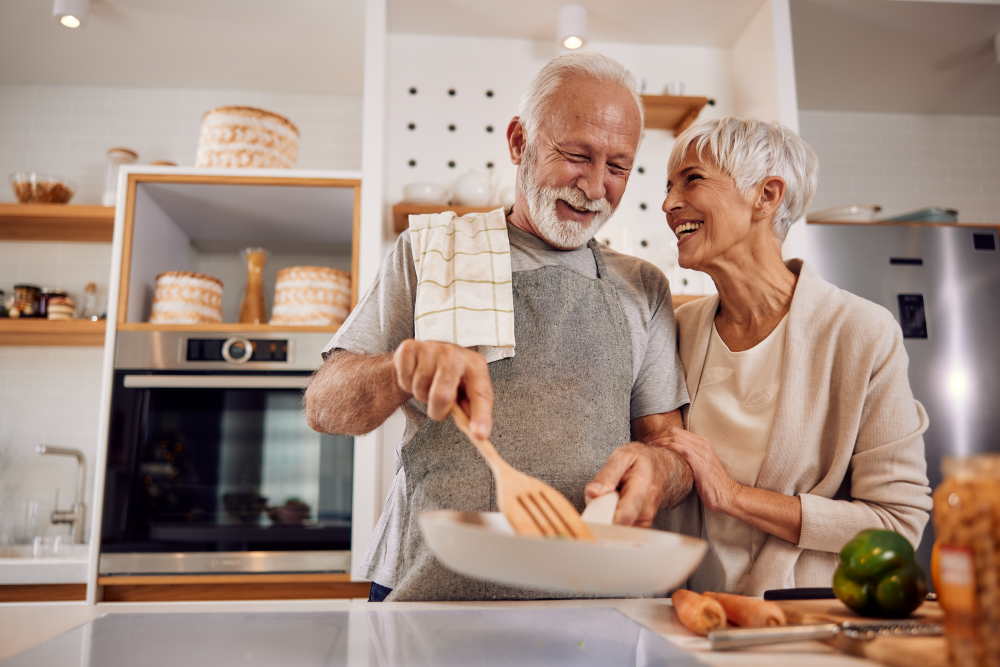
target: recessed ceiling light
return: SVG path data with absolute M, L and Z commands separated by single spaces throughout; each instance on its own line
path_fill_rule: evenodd
M 586 9 L 579 5 L 566 5 L 560 9 L 558 17 L 558 30 L 559 42 L 564 48 L 572 50 L 581 48 L 586 43 L 587 23 L 588 16 Z
M 54 0 L 53 13 L 53 17 L 57 19 L 61 25 L 71 28 L 78 28 L 86 22 L 89 14 L 89 10 L 90 0 Z

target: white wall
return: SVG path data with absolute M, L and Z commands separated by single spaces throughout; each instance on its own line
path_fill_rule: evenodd
M 521 92 L 540 68 L 561 52 L 554 43 L 515 39 L 496 39 L 390 34 L 388 54 L 386 201 L 391 204 L 401 201 L 403 185 L 415 182 L 430 182 L 450 186 L 471 168 L 485 172 L 487 163 L 494 163 L 498 188 L 513 186 L 516 171 L 509 161 L 504 134 L 511 118 L 516 114 Z M 615 216 L 597 236 L 617 250 L 633 254 L 655 263 L 670 277 L 673 290 L 678 293 L 705 293 L 715 290 L 702 274 L 676 268 L 676 241 L 660 208 L 664 195 L 667 159 L 673 142 L 672 134 L 662 130 L 647 130 L 626 193 Z M 700 117 L 719 117 L 734 111 L 731 52 L 727 49 L 608 43 L 591 43 L 588 48 L 615 58 L 647 82 L 646 93 L 661 94 L 667 81 L 683 80 L 686 95 L 704 95 L 717 101 L 715 106 L 706 106 Z M 417 95 L 409 94 L 411 86 L 417 89 Z
M 359 169 L 361 164 L 361 96 L 272 93 L 244 91 L 151 88 L 0 85 L 0 176 L 19 170 L 46 171 L 69 178 L 80 188 L 72 204 L 100 204 L 108 148 L 122 146 L 136 150 L 142 165 L 154 160 L 169 160 L 185 167 L 194 164 L 202 114 L 213 107 L 228 105 L 256 106 L 282 114 L 294 122 L 300 131 L 298 168 Z M 0 189 L 0 201 L 15 201 L 12 189 L 4 183 Z
M 1000 117 L 944 116 L 818 111 L 800 111 L 801 135 L 816 151 L 820 162 L 819 185 L 811 210 L 847 204 L 880 204 L 887 216 L 931 206 L 957 209 L 960 222 L 1000 224 Z
M 38 535 L 54 530 L 66 536 L 69 527 L 55 528 L 48 523 L 57 490 L 61 509 L 68 509 L 76 494 L 76 462 L 69 457 L 39 456 L 34 449 L 40 443 L 80 449 L 85 453 L 88 464 L 88 499 L 92 486 L 96 447 L 99 398 L 103 347 L 0 347 L 0 456 L 14 455 L 15 460 L 1 484 L 10 485 L 12 504 L 33 500 L 39 502 Z M 0 244 L 0 283 L 7 291 L 16 281 L 65 287 L 78 301 L 82 298 L 84 285 L 91 280 L 98 284 L 99 308 L 106 305 L 111 249 L 110 244 L 9 242 Z M 11 532 L 11 506 L 0 509 L 0 534 Z M 0 498 L 7 495 L 0 489 Z

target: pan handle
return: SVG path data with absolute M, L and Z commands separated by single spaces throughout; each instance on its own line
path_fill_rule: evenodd
M 712 631 L 708 636 L 712 650 L 728 650 L 760 645 L 801 641 L 831 639 L 841 630 L 840 624 L 826 624 L 790 626 L 778 626 L 758 628 L 741 628 Z

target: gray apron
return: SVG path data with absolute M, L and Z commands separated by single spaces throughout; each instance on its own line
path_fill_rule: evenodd
M 494 427 L 490 438 L 501 456 L 517 470 L 541 479 L 566 495 L 580 512 L 584 507 L 584 487 L 603 466 L 613 450 L 630 441 L 630 408 L 633 373 L 631 334 L 624 312 L 595 240 L 589 243 L 598 267 L 597 281 L 558 265 L 513 273 L 516 356 L 489 364 L 495 392 Z M 406 511 L 398 581 L 387 601 L 509 599 L 572 597 L 564 593 L 500 585 L 463 576 L 443 567 L 426 546 L 416 518 L 427 510 L 497 511 L 494 482 L 488 466 L 450 418 L 441 423 L 428 419 L 400 453 L 406 481 Z

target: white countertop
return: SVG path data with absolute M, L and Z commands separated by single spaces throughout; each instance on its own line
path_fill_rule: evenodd
M 46 603 L 0 604 L 0 661 L 106 614 L 146 614 L 239 613 L 270 613 L 354 611 L 445 611 L 497 609 L 615 609 L 663 637 L 676 646 L 692 653 L 697 660 L 710 665 L 741 665 L 765 667 L 790 667 L 808 663 L 811 667 L 845 667 L 877 664 L 868 661 L 846 656 L 819 642 L 804 642 L 771 647 L 760 647 L 738 652 L 711 652 L 706 639 L 695 636 L 678 624 L 668 599 L 649 600 L 592 600 L 436 603 L 369 603 L 365 600 L 339 601 L 279 601 L 180 603 L 112 603 L 89 606 L 84 603 Z

